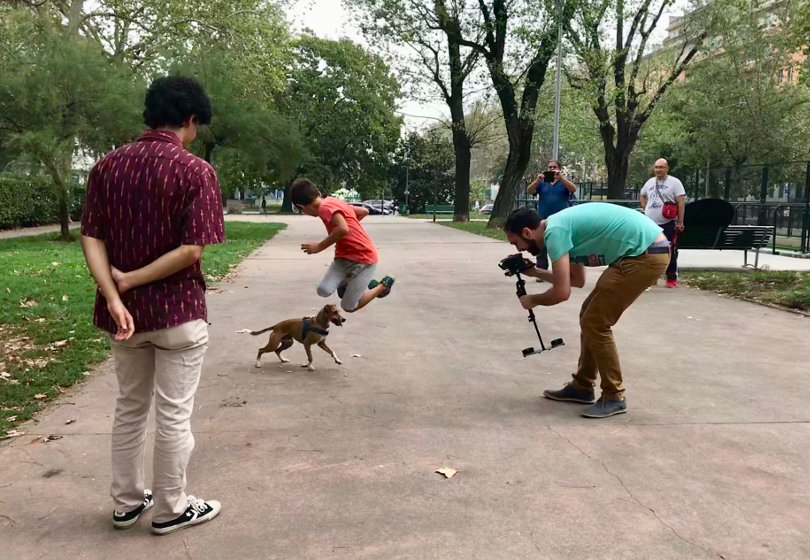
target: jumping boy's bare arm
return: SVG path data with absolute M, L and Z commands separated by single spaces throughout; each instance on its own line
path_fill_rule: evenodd
M 326 238 L 319 242 L 315 243 L 304 243 L 301 247 L 302 251 L 308 254 L 316 254 L 336 243 L 343 237 L 349 233 L 348 225 L 344 217 L 341 213 L 336 212 L 333 216 L 331 223 L 335 227 L 332 231 Z
M 357 220 L 359 221 L 369 215 L 369 211 L 367 208 L 363 207 L 359 207 L 353 206 L 353 209 L 355 213 Z

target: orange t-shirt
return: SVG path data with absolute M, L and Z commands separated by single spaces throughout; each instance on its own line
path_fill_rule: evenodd
M 354 208 L 343 201 L 330 197 L 322 198 L 319 208 L 319 216 L 326 226 L 328 233 L 333 231 L 332 219 L 335 213 L 342 214 L 348 226 L 348 233 L 337 242 L 335 250 L 335 257 L 365 264 L 375 264 L 378 259 L 376 248 L 357 218 Z

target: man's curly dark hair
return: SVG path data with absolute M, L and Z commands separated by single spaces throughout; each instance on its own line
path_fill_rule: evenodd
M 185 121 L 192 116 L 196 116 L 199 124 L 210 124 L 212 114 L 210 101 L 201 84 L 194 77 L 180 76 L 169 76 L 155 79 L 150 86 L 146 94 L 143 116 L 145 124 L 153 129 L 167 126 L 182 127 Z
M 534 231 L 539 226 L 541 219 L 535 210 L 527 207 L 516 209 L 510 213 L 505 222 L 503 227 L 504 231 L 518 235 L 521 233 L 524 228 L 528 228 Z

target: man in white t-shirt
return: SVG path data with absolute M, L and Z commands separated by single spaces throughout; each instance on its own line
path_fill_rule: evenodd
M 680 180 L 668 174 L 669 168 L 667 159 L 661 158 L 654 163 L 654 176 L 647 181 L 640 191 L 640 205 L 645 214 L 663 229 L 665 235 L 672 245 L 671 259 L 666 272 L 668 289 L 677 287 L 677 235 L 684 230 L 685 198 L 685 190 Z

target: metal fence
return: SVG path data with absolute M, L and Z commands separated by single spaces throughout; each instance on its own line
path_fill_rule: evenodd
M 688 201 L 706 198 L 719 198 L 729 201 L 734 208 L 734 225 L 774 225 L 773 249 L 782 248 L 810 254 L 810 161 L 797 161 L 703 169 L 690 172 L 672 173 L 683 181 Z M 626 187 L 623 199 L 607 199 L 607 183 L 585 182 L 578 185 L 576 202 L 601 201 L 621 204 L 633 208 L 639 208 L 638 195 L 642 185 L 634 185 Z M 536 206 L 537 198 L 525 195 L 525 189 L 518 191 L 514 207 Z
M 782 247 L 805 253 L 810 252 L 810 161 L 791 161 L 697 170 L 689 174 L 685 186 L 691 199 L 707 198 L 721 198 L 730 202 L 734 208 L 734 225 L 774 225 L 773 250 Z

